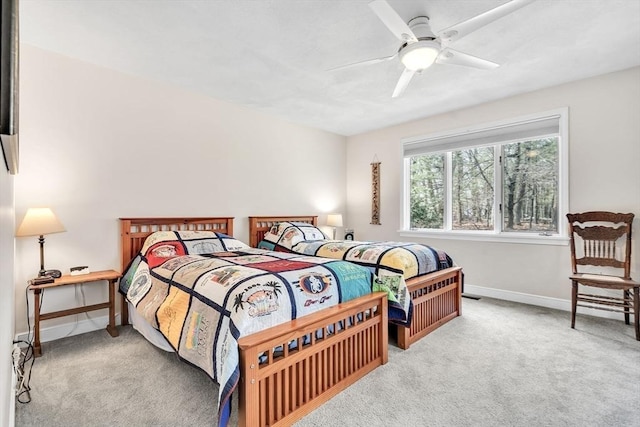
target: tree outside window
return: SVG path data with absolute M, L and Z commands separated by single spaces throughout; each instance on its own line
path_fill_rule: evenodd
M 494 150 L 490 147 L 482 147 L 463 150 L 456 150 L 451 153 L 452 161 L 452 195 L 451 199 L 452 205 L 452 230 L 494 230 Z
M 558 227 L 558 138 L 554 137 L 503 145 L 503 170 L 504 218 L 503 231 L 528 231 L 558 233 Z
M 445 201 L 444 183 L 445 157 L 441 154 L 433 154 L 435 155 L 420 156 L 412 157 L 410 161 L 410 208 L 411 212 L 410 221 L 412 229 L 442 229 L 444 225 L 444 199 Z

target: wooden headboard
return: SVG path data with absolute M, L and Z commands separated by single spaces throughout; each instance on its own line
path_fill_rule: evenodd
M 130 262 L 141 249 L 147 236 L 157 231 L 188 230 L 211 231 L 223 233 L 233 237 L 233 221 L 234 217 L 215 217 L 211 218 L 201 217 L 196 218 L 192 217 L 186 217 L 182 218 L 120 218 L 121 230 L 121 271 L 123 272 Z
M 263 239 L 264 235 L 273 225 L 283 221 L 296 222 L 302 222 L 311 224 L 317 227 L 317 216 L 249 216 L 250 234 L 250 247 L 257 247 L 258 243 Z

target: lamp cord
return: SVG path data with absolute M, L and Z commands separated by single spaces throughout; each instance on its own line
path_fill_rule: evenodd
M 26 349 L 23 354 L 21 349 L 21 355 L 18 361 L 12 358 L 13 367 L 17 377 L 17 384 L 19 385 L 16 389 L 16 400 L 23 405 L 31 402 L 30 390 L 31 392 L 30 381 L 34 363 L 35 363 L 35 357 L 33 345 L 33 339 L 29 313 L 29 290 L 27 286 L 25 294 L 27 313 L 27 325 L 28 327 L 27 340 L 14 340 L 13 343 L 18 344 L 22 343 L 26 345 Z M 40 304 L 42 301 L 42 293 L 40 296 Z

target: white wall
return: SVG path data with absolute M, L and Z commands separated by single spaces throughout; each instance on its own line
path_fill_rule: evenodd
M 569 211 L 606 210 L 635 213 L 633 256 L 633 272 L 636 279 L 640 274 L 640 157 L 640 67 L 566 84 L 404 124 L 347 138 L 347 224 L 356 229 L 356 239 L 387 240 L 408 240 L 399 237 L 402 169 L 401 139 L 490 122 L 569 106 L 570 137 L 569 147 L 570 175 Z M 570 272 L 569 246 L 552 246 L 464 241 L 412 239 L 445 249 L 464 270 L 466 283 L 480 287 L 498 289 L 493 294 L 516 299 L 521 294 L 564 300 L 570 299 L 570 286 L 567 276 Z M 370 164 L 375 154 L 381 162 L 381 226 L 370 225 L 371 189 Z
M 124 75 L 22 44 L 21 49 L 21 172 L 15 179 L 15 214 L 18 222 L 29 206 L 51 206 L 69 231 L 47 237 L 45 267 L 66 270 L 73 265 L 88 264 L 93 269 L 119 268 L 117 218 L 125 216 L 170 216 L 235 215 L 237 237 L 248 241 L 248 215 L 347 212 L 345 225 L 356 229 L 356 239 L 403 240 L 397 233 L 400 223 L 401 139 L 569 106 L 570 114 L 570 211 L 605 209 L 640 213 L 640 68 L 571 83 L 347 138 L 300 126 L 235 105 L 214 100 L 151 81 Z M 445 249 L 465 271 L 467 284 L 509 293 L 568 300 L 569 247 L 441 240 L 426 242 Z M 16 332 L 26 332 L 25 285 L 39 268 L 37 238 L 21 238 L 16 241 L 15 299 Z M 381 162 L 381 226 L 370 225 L 370 164 L 375 155 Z M 79 303 L 82 296 L 71 288 L 47 291 L 44 310 L 68 309 L 69 302 Z M 46 322 L 43 327 L 63 324 L 56 333 L 79 333 L 71 317 Z M 107 290 L 89 287 L 85 291 L 88 303 L 102 302 Z M 634 274 L 638 276 L 640 251 L 636 236 L 634 248 Z M 89 316 L 102 316 L 98 322 L 85 321 L 90 329 L 104 326 L 104 311 Z M 639 237 L 639 218 L 633 229 Z
M 0 291 L 0 418 L 0 426 L 9 426 L 13 424 L 14 393 L 11 386 L 12 359 L 11 357 L 14 334 L 14 243 L 14 177 L 8 174 L 0 149 Z
M 345 210 L 345 177 L 346 138 L 295 124 L 245 108 L 211 99 L 158 83 L 114 72 L 23 44 L 21 51 L 21 170 L 15 179 L 16 219 L 20 222 L 28 207 L 47 206 L 52 207 L 68 232 L 46 236 L 45 267 L 67 271 L 73 265 L 89 265 L 92 270 L 120 269 L 118 217 L 153 216 L 235 216 L 235 236 L 248 242 L 248 216 L 320 213 Z M 16 239 L 16 331 L 21 333 L 27 330 L 24 296 L 26 281 L 39 270 L 38 244 L 36 237 Z M 81 300 L 81 294 L 69 287 L 45 292 L 44 311 L 63 309 Z M 84 287 L 88 304 L 107 299 L 105 286 Z M 65 333 L 77 333 L 74 316 L 44 322 L 43 328 L 67 322 Z M 103 311 L 90 313 L 91 317 L 106 315 Z M 77 319 L 87 321 L 83 314 Z

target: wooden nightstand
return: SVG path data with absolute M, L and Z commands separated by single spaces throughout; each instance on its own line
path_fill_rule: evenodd
M 117 337 L 118 333 L 115 323 L 115 289 L 116 281 L 120 278 L 121 274 L 113 270 L 104 270 L 75 276 L 65 275 L 57 279 L 52 283 L 36 285 L 30 283 L 27 289 L 34 290 L 34 353 L 36 357 L 42 355 L 40 339 L 40 321 L 101 309 L 109 308 L 109 323 L 106 329 L 112 337 Z M 47 313 L 40 313 L 40 295 L 44 289 L 83 283 L 99 282 L 106 281 L 109 283 L 109 301 L 104 303 L 77 307 L 70 309 Z

